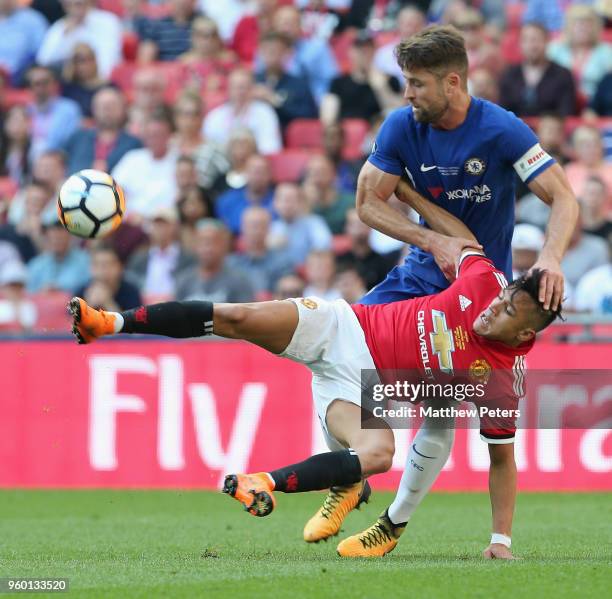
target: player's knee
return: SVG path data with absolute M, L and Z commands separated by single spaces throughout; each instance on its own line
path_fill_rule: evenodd
M 392 441 L 376 445 L 358 452 L 361 463 L 363 476 L 367 476 L 385 472 L 391 468 L 394 454 L 394 444 Z

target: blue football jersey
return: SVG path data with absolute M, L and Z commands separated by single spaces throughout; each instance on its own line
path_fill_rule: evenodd
M 437 129 L 413 119 L 412 107 L 404 107 L 392 112 L 382 124 L 368 160 L 376 167 L 390 174 L 407 176 L 418 192 L 462 220 L 474 234 L 495 266 L 511 278 L 511 245 L 514 223 L 515 190 L 514 177 L 515 172 L 527 183 L 555 162 L 541 147 L 535 135 L 527 125 L 512 113 L 486 100 L 472 98 L 465 121 L 453 130 Z M 431 254 L 413 246 L 404 263 L 390 278 L 366 295 L 362 303 L 382 303 L 411 296 L 437 292 L 450 285 L 437 266 Z

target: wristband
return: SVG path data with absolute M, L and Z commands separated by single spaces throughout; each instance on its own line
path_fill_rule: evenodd
M 511 547 L 511 537 L 503 534 L 497 533 L 493 533 L 491 537 L 491 544 L 501 544 L 509 548 Z

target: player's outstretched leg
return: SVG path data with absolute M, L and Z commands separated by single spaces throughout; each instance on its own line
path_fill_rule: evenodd
M 222 492 L 230 495 L 243 504 L 246 511 L 255 516 L 261 517 L 269 515 L 273 510 L 275 506 L 275 499 L 273 494 L 274 486 L 274 482 L 268 473 L 245 474 L 232 474 L 226 476 Z
M 352 485 L 344 486 L 335 486 L 331 488 L 322 506 L 306 524 L 303 533 L 305 542 L 318 542 L 337 535 L 346 516 L 354 509 L 358 509 L 361 504 L 368 502 L 372 490 L 366 479 Z
M 405 522 L 401 525 L 394 525 L 388 517 L 387 509 L 379 517 L 374 524 L 362 532 L 347 538 L 340 542 L 337 548 L 338 554 L 342 557 L 381 557 L 392 551 L 398 543 L 399 539 L 405 528 Z

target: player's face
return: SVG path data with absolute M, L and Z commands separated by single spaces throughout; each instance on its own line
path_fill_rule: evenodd
M 533 301 L 526 293 L 522 292 L 517 293 L 512 296 L 512 290 L 507 288 L 502 291 L 476 319 L 473 324 L 473 329 L 477 334 L 494 341 L 500 341 L 509 345 L 515 346 L 529 340 L 535 333 L 529 325 L 529 312 L 534 309 Z
M 405 70 L 404 74 L 406 86 L 404 93 L 404 97 L 413 107 L 413 114 L 416 121 L 424 123 L 435 123 L 445 114 L 449 107 L 449 100 L 444 92 L 443 80 L 432 73 L 423 69 L 417 69 L 410 71 Z

